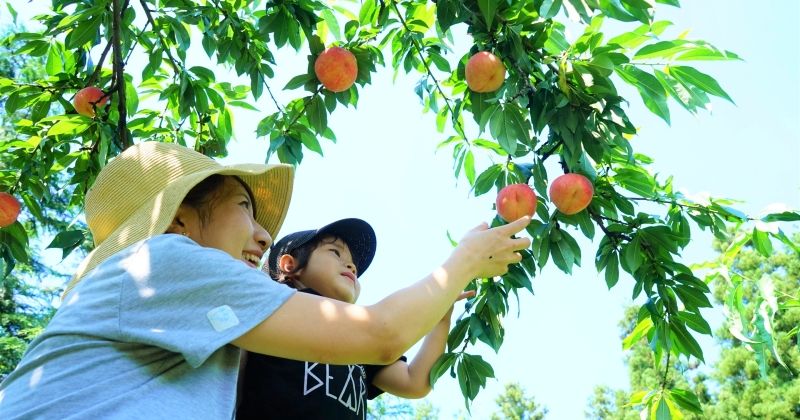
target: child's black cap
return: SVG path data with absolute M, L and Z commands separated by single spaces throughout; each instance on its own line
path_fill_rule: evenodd
M 333 236 L 339 238 L 346 243 L 351 254 L 359 276 L 363 275 L 371 263 L 375 253 L 376 245 L 376 236 L 372 227 L 365 221 L 355 218 L 347 218 L 329 224 L 319 229 L 295 232 L 287 235 L 272 246 L 267 261 L 268 268 L 271 276 L 275 277 L 278 272 L 278 258 L 282 255 L 287 254 L 318 238 L 326 236 Z

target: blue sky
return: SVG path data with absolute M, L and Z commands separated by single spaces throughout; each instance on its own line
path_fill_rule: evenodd
M 773 202 L 800 209 L 800 3 L 794 0 L 759 2 L 709 0 L 689 2 L 679 9 L 659 5 L 657 18 L 674 22 L 666 37 L 690 30 L 687 39 L 702 39 L 741 55 L 743 62 L 700 62 L 692 65 L 716 78 L 737 104 L 713 99 L 713 112 L 693 116 L 672 103 L 672 127 L 648 112 L 634 90 L 622 90 L 630 102 L 628 114 L 641 133 L 632 140 L 636 150 L 655 159 L 652 169 L 663 177 L 674 175 L 674 186 L 691 194 L 704 193 L 743 200 L 737 207 L 754 216 Z M 423 277 L 446 258 L 451 249 L 446 235 L 449 230 L 456 239 L 470 228 L 493 217 L 493 192 L 477 198 L 471 196 L 467 182 L 453 178 L 449 150 L 435 151 L 437 143 L 451 133 L 437 133 L 433 114 L 421 114 L 422 107 L 412 89 L 419 75 L 400 75 L 392 83 L 392 69 L 382 68 L 373 77 L 373 83 L 360 90 L 358 109 L 337 109 L 328 121 L 339 139 L 335 145 L 323 139 L 324 159 L 308 151 L 297 173 L 294 197 L 282 233 L 317 227 L 339 218 L 359 216 L 372 224 L 378 235 L 377 256 L 363 279 L 361 303 L 369 304 Z M 487 418 L 504 383 L 518 381 L 550 411 L 549 419 L 580 419 L 596 384 L 625 388 L 628 382 L 617 324 L 630 300 L 631 279 L 624 276 L 611 292 L 594 269 L 593 260 L 596 245 L 584 239 L 582 266 L 569 277 L 550 265 L 533 280 L 535 296 L 521 295 L 518 319 L 516 302 L 505 322 L 506 340 L 498 355 L 483 345 L 472 348 L 494 365 L 497 380 L 491 381 L 472 406 L 472 418 Z M 235 111 L 235 139 L 231 144 L 229 162 L 263 162 L 268 145 L 265 139 L 254 139 L 255 124 L 265 115 L 275 111 L 267 96 L 256 103 L 261 112 Z M 464 409 L 457 382 L 445 376 L 428 397 L 446 419 Z M 279 54 L 276 80 L 269 83 L 275 91 L 306 68 L 305 51 L 298 55 L 288 51 Z M 709 235 L 694 229 L 693 240 L 684 253 L 684 262 L 691 263 L 712 258 Z M 454 53 L 446 57 L 453 63 L 471 46 L 461 27 Z M 702 341 L 708 361 L 716 360 L 713 340 Z M 302 94 L 298 90 L 278 94 L 281 104 Z M 617 25 L 604 31 L 610 36 L 636 27 Z M 29 2 L 10 1 L 20 12 L 30 12 Z M 206 60 L 203 54 L 190 54 L 191 66 Z M 718 311 L 709 311 L 708 316 L 719 320 Z

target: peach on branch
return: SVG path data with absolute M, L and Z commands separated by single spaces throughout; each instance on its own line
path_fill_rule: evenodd
M 14 223 L 17 219 L 21 209 L 20 203 L 16 199 L 15 197 L 8 193 L 4 192 L 0 192 L 0 229 L 9 226 Z
M 105 106 L 108 100 L 108 96 L 104 97 L 103 91 L 99 88 L 90 86 L 79 91 L 75 96 L 73 100 L 73 105 L 76 111 L 77 112 L 82 115 L 93 118 L 95 115 L 95 110 Z
M 496 207 L 498 215 L 507 222 L 512 222 L 526 215 L 532 217 L 536 209 L 537 203 L 537 198 L 535 193 L 528 184 L 512 184 L 501 189 L 496 198 Z
M 504 81 L 505 77 L 506 69 L 503 63 L 498 57 L 491 53 L 486 51 L 475 53 L 468 61 L 465 70 L 465 76 L 468 87 L 474 92 L 483 93 L 493 92 L 500 88 Z
M 576 173 L 569 173 L 560 176 L 551 183 L 549 191 L 550 198 L 559 211 L 567 215 L 575 214 L 586 208 L 590 203 L 592 199 L 594 191 L 593 186 L 590 180 L 584 176 Z
M 333 92 L 340 92 L 348 90 L 356 80 L 358 71 L 357 61 L 354 55 L 349 51 L 340 47 L 332 47 L 327 49 L 318 56 L 315 61 L 314 66 L 315 75 L 325 88 Z

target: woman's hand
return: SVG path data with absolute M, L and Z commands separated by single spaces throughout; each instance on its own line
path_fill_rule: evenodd
M 522 257 L 517 251 L 530 247 L 531 241 L 527 238 L 512 238 L 513 235 L 523 230 L 530 222 L 530 218 L 525 216 L 511 223 L 490 229 L 487 224 L 483 223 L 469 231 L 462 239 L 451 256 L 459 264 L 465 264 L 474 278 L 488 278 L 505 274 L 508 270 L 508 265 L 521 261 Z

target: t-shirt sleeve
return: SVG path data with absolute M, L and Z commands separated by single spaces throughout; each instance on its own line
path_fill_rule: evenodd
M 385 392 L 374 384 L 373 382 L 376 375 L 383 369 L 387 367 L 387 365 L 362 365 L 364 369 L 366 377 L 367 387 L 367 398 L 371 400 L 379 396 Z M 406 362 L 408 357 L 402 356 L 397 360 Z
M 118 265 L 125 273 L 120 289 L 119 322 L 120 335 L 123 340 L 148 344 L 182 354 L 191 366 L 198 367 L 215 351 L 239 337 L 263 321 L 283 304 L 296 291 L 286 286 L 275 282 L 261 272 L 219 250 L 203 247 L 180 235 L 165 234 L 141 243 L 127 256 L 119 261 Z

